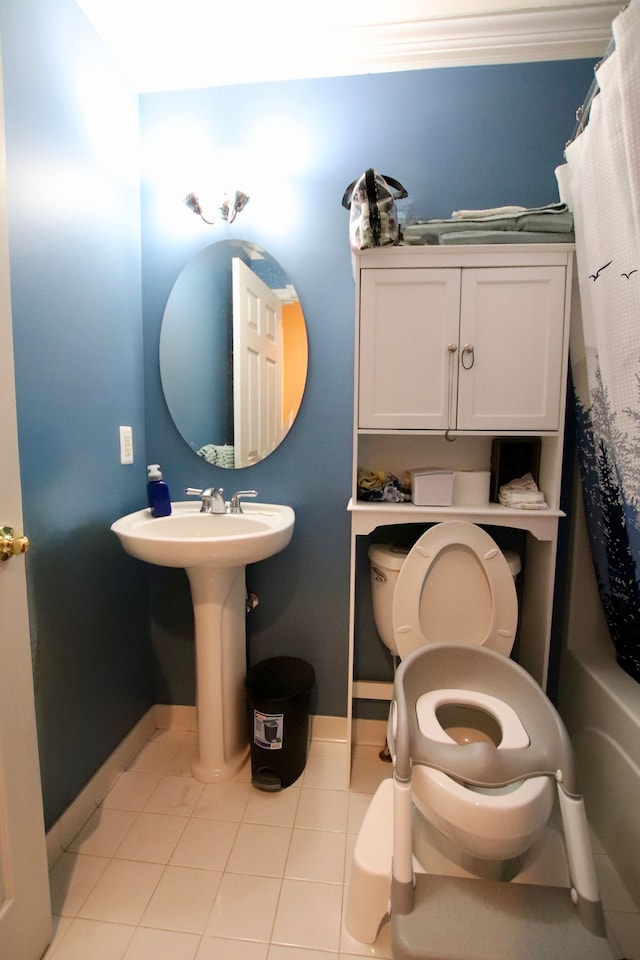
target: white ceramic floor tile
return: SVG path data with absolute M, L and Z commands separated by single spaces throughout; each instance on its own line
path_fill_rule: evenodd
M 346 784 L 346 764 L 337 763 L 329 756 L 321 754 L 309 756 L 304 773 L 303 784 L 304 788 L 313 787 L 328 789 L 344 789 Z
M 193 765 L 197 757 L 197 746 L 193 743 L 186 742 L 181 745 L 169 764 L 166 773 L 181 776 L 190 776 L 192 771 Z
M 147 742 L 169 742 L 181 745 L 185 743 L 191 731 L 179 728 L 171 727 L 165 728 L 157 728 Z
M 352 790 L 349 794 L 348 823 L 347 829 L 349 833 L 358 834 L 362 821 L 371 802 L 372 795 L 368 793 L 359 793 Z
M 342 884 L 344 875 L 345 847 L 346 834 L 316 830 L 294 829 L 285 868 L 285 874 L 287 878 Z
M 113 855 L 131 828 L 137 817 L 136 812 L 98 808 L 68 846 L 69 852 L 109 857 Z
M 142 812 L 137 818 L 126 837 L 117 849 L 117 856 L 122 859 L 139 860 L 167 864 L 189 819 L 181 816 L 173 816 Z
M 263 941 L 268 942 L 271 936 L 281 884 L 279 879 L 269 877 L 240 875 L 228 873 L 223 876 L 213 908 L 204 932 L 206 936 Z
M 272 945 L 269 950 L 267 960 L 336 960 L 336 954 L 332 952 L 322 951 L 311 949 L 302 949 L 298 947 L 293 947 L 281 945 Z
M 63 916 L 76 916 L 78 910 L 96 883 L 102 873 L 110 862 L 109 858 L 97 857 L 80 854 L 63 853 L 50 872 L 49 876 L 52 911 L 54 915 Z
M 194 960 L 201 939 L 198 935 L 138 927 L 124 955 L 123 960 Z
M 128 770 L 157 773 L 166 773 L 172 761 L 182 745 L 174 740 L 157 739 L 148 741 L 140 752 L 129 766 Z
M 393 773 L 392 764 L 381 761 L 378 756 L 380 747 L 358 745 L 354 748 L 351 778 L 351 791 L 365 793 L 374 793 L 382 780 L 391 777 Z
M 125 860 L 111 860 L 100 877 L 78 912 L 78 916 L 87 919 L 110 921 L 127 924 L 134 924 L 138 923 L 162 875 L 163 867 L 159 864 Z
M 392 957 L 391 946 L 391 930 L 390 925 L 387 921 L 381 928 L 374 944 L 365 944 L 354 939 L 346 930 L 343 925 L 341 933 L 340 944 L 340 955 L 363 957 L 361 956 L 384 958 L 387 960 Z
M 242 820 L 246 806 L 253 789 L 249 782 L 226 781 L 219 783 L 206 784 L 192 815 L 197 818 L 203 818 L 236 821 Z
M 135 927 L 120 924 L 80 919 L 74 919 L 54 952 L 54 960 L 122 960 L 126 949 L 135 931 Z
M 302 787 L 294 825 L 298 828 L 342 832 L 346 831 L 349 800 L 349 792 L 342 790 L 327 790 L 319 788 L 306 788 Z
M 269 947 L 267 943 L 242 940 L 233 940 L 214 937 L 203 937 L 195 960 L 266 960 Z
M 204 788 L 203 784 L 189 777 L 168 775 L 163 775 L 144 807 L 146 812 L 175 815 L 190 816 L 194 809 Z
M 246 782 L 251 782 L 252 771 L 251 770 L 251 763 L 249 757 L 247 759 L 242 767 L 238 772 L 232 779 L 233 781 Z
M 308 755 L 308 759 L 322 756 L 327 758 L 337 765 L 346 764 L 348 753 L 346 741 L 333 741 L 313 740 L 310 745 Z
M 156 888 L 140 922 L 144 926 L 201 934 L 204 928 L 223 874 L 217 871 L 198 870 L 184 867 L 168 866 Z
M 72 917 L 59 917 L 54 914 L 52 918 L 53 936 L 50 944 L 41 960 L 52 960 L 57 947 L 73 921 Z
M 282 884 L 272 937 L 272 943 L 310 948 L 337 952 L 339 948 L 342 895 L 342 887 L 338 885 L 285 879 Z
M 345 863 L 344 880 L 345 888 L 350 883 L 353 864 L 353 855 L 357 839 L 357 834 L 347 834 L 345 852 Z
M 336 960 L 391 957 L 389 923 L 382 927 L 375 945 L 361 944 L 349 936 L 341 921 L 353 850 L 362 818 L 381 779 L 391 774 L 391 767 L 378 760 L 378 747 L 359 746 L 354 749 L 351 790 L 346 790 L 346 744 L 331 742 L 312 742 L 304 774 L 296 784 L 274 795 L 252 788 L 249 762 L 229 783 L 201 785 L 190 774 L 196 736 L 193 732 L 165 730 L 147 743 L 51 870 L 52 905 L 56 911 L 54 939 L 43 960 Z M 625 959 L 640 960 L 640 914 L 602 849 L 596 845 L 596 862 L 609 928 Z M 543 883 L 546 858 L 533 864 Z
M 292 832 L 290 828 L 268 825 L 244 823 L 240 825 L 227 865 L 227 870 L 234 873 L 255 874 L 263 876 L 282 877 Z
M 286 826 L 291 827 L 294 823 L 300 795 L 300 788 L 293 785 L 285 789 L 273 793 L 252 788 L 244 813 L 243 821 L 267 825 Z
M 161 775 L 156 773 L 148 773 L 126 770 L 121 775 L 111 790 L 100 804 L 104 808 L 110 808 L 140 812 L 161 779 Z
M 229 822 L 200 819 L 191 819 L 186 826 L 174 851 L 171 858 L 171 864 L 181 866 L 220 871 L 225 869 L 232 848 L 237 834 L 238 824 Z

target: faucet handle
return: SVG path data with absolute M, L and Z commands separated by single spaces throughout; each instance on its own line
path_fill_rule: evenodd
M 257 490 L 246 490 L 242 491 L 239 491 L 232 496 L 229 505 L 229 513 L 242 513 L 241 498 L 255 497 L 259 494 Z
M 202 496 L 204 490 L 200 488 L 187 487 L 184 492 L 188 495 L 198 496 Z

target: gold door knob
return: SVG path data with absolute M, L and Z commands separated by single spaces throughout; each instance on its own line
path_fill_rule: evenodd
M 25 536 L 16 536 L 13 528 L 9 526 L 2 526 L 0 529 L 0 561 L 4 561 L 9 559 L 14 556 L 26 553 L 29 547 L 29 539 Z

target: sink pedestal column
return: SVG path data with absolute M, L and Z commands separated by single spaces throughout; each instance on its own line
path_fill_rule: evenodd
M 194 777 L 204 783 L 230 779 L 240 770 L 248 755 L 246 697 L 244 682 L 246 671 L 246 593 L 245 566 L 216 568 L 204 567 L 187 568 L 194 608 L 197 696 L 196 703 L 198 746 L 198 755 L 192 770 Z

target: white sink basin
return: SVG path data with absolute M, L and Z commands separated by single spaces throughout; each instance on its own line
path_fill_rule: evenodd
M 294 511 L 289 506 L 255 503 L 243 504 L 243 514 L 218 514 L 200 513 L 200 504 L 191 501 L 173 503 L 170 517 L 153 518 L 146 508 L 115 521 L 110 528 L 119 538 L 126 552 L 140 560 L 163 566 L 185 568 L 190 583 L 194 614 L 196 666 L 196 700 L 198 751 L 192 769 L 195 777 L 205 783 L 233 778 L 248 756 L 246 699 L 244 681 L 246 670 L 246 600 L 245 567 L 283 550 L 291 540 L 295 519 Z
M 201 513 L 199 503 L 189 502 L 172 503 L 172 514 L 168 517 L 153 518 L 147 508 L 128 515 L 116 521 L 111 528 L 121 541 L 125 551 L 138 559 L 154 564 L 172 567 L 209 567 L 242 566 L 262 560 L 284 549 L 291 540 L 295 518 L 294 511 L 288 506 L 256 503 L 243 504 L 243 514 L 219 514 Z

